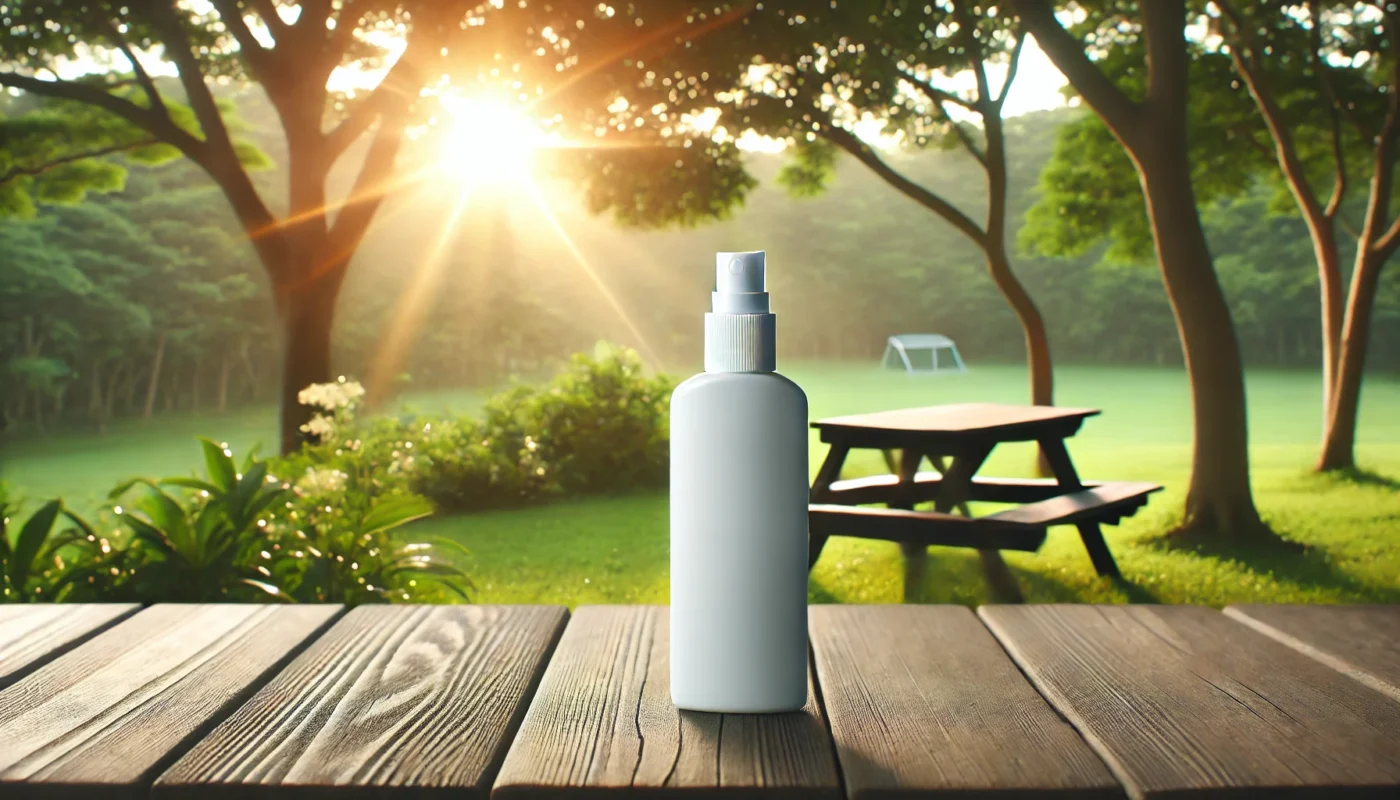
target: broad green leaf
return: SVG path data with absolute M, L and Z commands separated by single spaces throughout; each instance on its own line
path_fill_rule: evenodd
M 394 528 L 415 520 L 430 516 L 434 511 L 432 504 L 424 498 L 416 495 L 397 495 L 381 498 L 364 517 L 360 526 L 360 533 L 374 533 Z
M 204 452 L 206 465 L 210 481 L 224 493 L 231 492 L 235 484 L 237 471 L 230 454 L 224 447 L 210 439 L 201 437 L 200 441 Z
M 170 477 L 159 481 L 160 484 L 174 486 L 207 492 L 212 496 L 220 493 L 219 488 L 213 484 L 196 478 L 176 477 Z
M 51 500 L 34 513 L 21 528 L 9 560 L 9 575 L 11 586 L 21 591 L 27 580 L 34 561 L 48 536 L 55 520 L 62 510 L 62 500 Z

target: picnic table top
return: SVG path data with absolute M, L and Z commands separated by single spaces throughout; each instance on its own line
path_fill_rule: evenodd
M 1071 435 L 1084 418 L 1101 414 L 1099 409 L 988 403 L 958 403 L 925 407 L 899 409 L 825 418 L 811 423 L 811 427 L 824 431 L 873 432 L 917 434 L 972 434 L 1015 433 L 1024 429 L 1034 434 L 1051 429 L 1062 429 L 1069 423 Z
M 668 701 L 668 611 L 658 606 L 493 606 L 254 606 L 250 605 L 44 606 L 0 605 L 0 795 L 10 800 L 34 797 L 481 797 L 716 796 L 824 798 L 949 794 L 961 797 L 1396 796 L 1400 791 L 1400 606 L 1095 606 L 811 606 L 808 620 L 813 659 L 808 706 L 799 713 L 763 716 L 680 713 Z

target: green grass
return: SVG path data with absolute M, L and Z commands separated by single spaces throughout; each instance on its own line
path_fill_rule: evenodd
M 1069 444 L 1078 468 L 1087 478 L 1156 480 L 1167 487 L 1136 517 L 1106 532 L 1126 580 L 1118 582 L 1097 578 L 1073 529 L 1054 529 L 1040 552 L 1005 554 L 1029 600 L 1045 602 L 1163 602 L 1220 605 L 1242 601 L 1315 602 L 1400 601 L 1400 488 L 1309 475 L 1319 430 L 1319 384 L 1312 375 L 1298 372 L 1259 372 L 1250 377 L 1252 450 L 1257 503 L 1273 526 L 1289 538 L 1311 545 L 1305 553 L 1197 553 L 1168 548 L 1160 535 L 1177 520 L 1189 467 L 1190 409 L 1184 375 L 1177 370 L 1069 368 L 1058 370 L 1060 404 L 1102 408 Z M 664 494 L 582 500 L 541 508 L 429 520 L 416 526 L 417 534 L 453 536 L 473 551 L 470 567 L 482 602 L 665 603 L 667 598 L 667 506 Z M 979 400 L 1021 402 L 1027 389 L 1022 369 L 983 366 L 961 376 L 908 376 L 856 366 L 799 364 L 785 371 L 808 390 L 813 417 L 926 404 Z M 899 602 L 902 598 L 902 559 L 895 544 L 838 538 L 829 542 L 812 576 L 810 595 L 817 602 Z M 1366 387 L 1358 452 L 1364 466 L 1381 475 L 1400 476 L 1400 418 L 1388 409 L 1400 408 L 1400 381 L 1370 378 Z M 931 602 L 978 603 L 989 599 L 974 552 L 931 547 L 929 568 L 918 598 Z M 1030 446 L 1006 446 L 990 459 L 984 474 L 1030 475 L 1034 453 Z M 868 453 L 851 458 L 846 476 L 884 471 L 878 454 Z M 826 450 L 813 436 L 810 462 L 814 472 Z
M 1057 371 L 1057 403 L 1103 408 L 1069 444 L 1080 473 L 1088 478 L 1156 481 L 1166 486 L 1139 515 L 1106 532 L 1126 580 L 1120 583 L 1097 579 L 1073 529 L 1054 529 L 1041 552 L 1005 554 L 1029 600 L 1052 602 L 1187 602 L 1217 605 L 1250 600 L 1305 602 L 1400 601 L 1400 485 L 1310 476 L 1320 425 L 1318 380 L 1306 372 L 1254 372 L 1249 377 L 1251 447 L 1257 503 L 1270 523 L 1285 536 L 1311 546 L 1303 553 L 1197 553 L 1168 548 L 1161 539 L 1181 508 L 1189 464 L 1190 408 L 1184 373 L 1173 369 L 1066 367 Z M 587 499 L 538 508 L 426 520 L 412 528 L 413 535 L 450 535 L 471 549 L 470 567 L 482 602 L 621 603 L 667 601 L 667 509 L 664 494 Z M 175 418 L 117 429 L 107 437 L 68 435 L 16 443 L 6 450 L 3 475 L 31 498 L 61 495 L 93 502 L 116 480 L 130 474 L 179 474 L 197 465 L 196 434 L 213 435 L 240 447 L 255 440 L 272 441 L 273 414 L 264 410 L 220 418 Z M 860 365 L 799 363 L 784 370 L 809 392 L 812 417 L 969 400 L 1022 402 L 1028 389 L 1022 368 L 978 365 L 965 375 L 911 376 Z M 902 596 L 902 561 L 895 544 L 833 538 L 812 574 L 811 596 L 819 602 L 898 602 Z M 1372 375 L 1365 386 L 1358 451 L 1362 466 L 1377 476 L 1400 479 L 1400 380 Z M 933 547 L 921 600 L 975 604 L 989 599 L 973 552 Z M 1006 446 L 995 451 L 983 474 L 1028 475 L 1034 458 L 1031 446 Z M 424 408 L 474 409 L 481 397 L 472 393 L 440 393 L 414 403 Z M 849 460 L 846 476 L 884 471 L 877 453 L 862 453 Z M 813 438 L 811 466 L 814 472 L 826 449 Z
M 276 407 L 260 406 L 226 414 L 161 414 L 149 422 L 122 419 L 103 436 L 93 432 L 67 431 L 43 436 L 29 435 L 17 441 L 0 442 L 0 478 L 10 482 L 22 496 L 32 501 L 62 496 L 69 505 L 86 513 L 100 506 L 111 488 L 128 477 L 184 475 L 203 466 L 197 437 L 204 436 L 229 443 L 239 458 L 255 445 L 265 453 L 275 451 L 278 439 Z M 406 395 L 394 408 L 430 412 L 442 409 L 465 413 L 477 411 L 487 393 L 471 390 L 424 392 Z

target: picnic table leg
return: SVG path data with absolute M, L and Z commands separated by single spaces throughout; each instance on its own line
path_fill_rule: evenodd
M 978 555 L 982 573 L 995 601 L 1006 603 L 1023 603 L 1024 597 L 1018 583 L 998 550 L 978 549 Z M 945 457 L 930 456 L 930 460 L 938 471 L 946 477 L 949 471 Z M 958 502 L 955 507 L 964 516 L 972 516 L 966 502 Z
M 1103 536 L 1100 524 L 1094 521 L 1076 524 L 1079 534 L 1098 576 L 1121 578 L 1121 574 Z M 1049 463 L 1060 487 L 1068 491 L 1077 491 L 1083 487 L 1062 439 L 1046 439 L 1039 441 L 1041 452 Z
M 927 546 L 908 542 L 901 542 L 900 546 L 904 559 L 905 568 L 903 592 L 904 603 L 910 602 L 916 599 L 923 585 L 927 567 Z M 901 451 L 898 469 L 899 484 L 895 491 L 895 501 L 888 504 L 890 508 L 912 510 L 914 506 L 911 490 L 914 486 L 916 474 L 924 456 L 922 452 L 914 448 L 906 448 Z
M 809 495 L 809 503 L 819 503 L 823 501 L 831 484 L 837 480 L 850 448 L 844 441 L 837 441 L 832 443 L 815 479 Z M 809 572 L 815 564 L 829 536 L 809 534 Z

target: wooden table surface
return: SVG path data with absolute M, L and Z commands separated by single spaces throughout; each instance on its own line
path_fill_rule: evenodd
M 229 606 L 0 606 L 0 798 L 500 797 L 504 798 L 639 797 L 871 798 L 882 797 L 1400 797 L 1400 606 L 1146 606 L 813 606 L 808 617 L 812 656 L 809 702 L 800 713 L 763 716 L 679 713 L 668 700 L 668 616 L 664 607 L 482 606 Z

